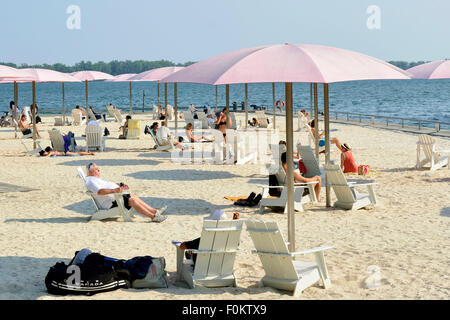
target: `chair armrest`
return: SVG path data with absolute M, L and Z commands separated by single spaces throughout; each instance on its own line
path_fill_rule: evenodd
M 323 251 L 333 248 L 332 246 L 320 246 L 322 247 L 317 247 L 312 249 L 296 252 L 291 253 L 291 255 L 302 255 L 312 253 Z
M 377 185 L 378 183 L 373 182 L 371 183 L 353 183 L 350 185 L 348 186 L 352 188 L 362 186 Z
M 314 182 L 299 183 L 294 183 L 294 186 L 304 186 L 312 184 L 316 184 L 319 182 L 317 181 L 312 181 Z

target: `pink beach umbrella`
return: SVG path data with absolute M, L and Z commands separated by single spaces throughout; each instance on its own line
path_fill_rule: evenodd
M 115 77 L 109 74 L 97 71 L 79 71 L 77 72 L 70 73 L 70 75 L 82 81 L 85 81 L 86 95 L 86 108 L 88 108 L 89 107 L 88 102 L 88 81 L 92 81 L 111 80 Z
M 62 105 L 63 123 L 66 124 L 65 109 L 65 91 L 64 82 L 80 82 L 82 81 L 68 74 L 52 70 L 44 69 L 23 69 L 24 71 L 29 73 L 32 77 L 34 82 L 60 82 L 62 85 Z M 33 85 L 33 91 L 35 88 Z
M 435 61 L 416 66 L 407 70 L 415 79 L 450 79 L 450 60 L 438 60 Z
M 229 107 L 228 84 L 251 83 L 267 83 L 284 82 L 286 97 L 286 125 L 287 159 L 293 159 L 293 127 L 292 120 L 293 114 L 292 83 L 296 82 L 307 83 L 324 83 L 324 105 L 326 148 L 326 164 L 330 163 L 329 110 L 328 83 L 361 80 L 388 79 L 410 79 L 409 74 L 402 70 L 388 63 L 360 53 L 342 49 L 324 46 L 304 44 L 281 44 L 279 45 L 262 46 L 239 50 L 219 55 L 199 62 L 161 80 L 162 83 L 179 82 L 197 83 L 215 85 L 225 84 L 227 88 L 227 107 Z M 294 197 L 293 162 L 288 160 L 287 164 L 288 212 L 288 232 L 291 251 L 295 250 Z M 327 206 L 330 206 L 330 187 L 327 182 Z
M 169 66 L 171 67 L 165 67 L 149 70 L 141 73 L 129 79 L 131 81 L 140 81 L 145 82 L 143 81 L 152 82 L 157 81 L 157 104 L 160 105 L 159 85 L 159 81 L 164 78 L 168 76 L 178 72 L 186 67 Z M 166 82 L 164 87 L 165 97 L 165 109 L 167 106 L 167 84 Z M 175 116 L 177 116 L 177 104 L 175 101 L 174 105 L 175 109 Z M 176 87 L 176 82 L 173 86 Z M 177 117 L 176 120 L 177 122 Z
M 123 74 L 115 76 L 114 78 L 110 80 L 106 80 L 105 82 L 124 82 L 129 81 L 130 95 L 130 114 L 132 114 L 132 81 L 128 79 L 136 75 L 136 73 L 131 73 L 129 74 Z
M 29 75 L 25 74 L 24 73 L 22 69 L 18 69 L 3 65 L 0 65 L 0 80 L 3 83 L 7 83 L 2 81 L 12 80 L 14 81 L 16 78 L 16 80 L 23 79 L 25 80 L 29 78 Z

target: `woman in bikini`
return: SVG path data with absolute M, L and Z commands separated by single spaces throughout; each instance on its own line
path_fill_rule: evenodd
M 222 112 L 218 118 L 216 122 L 216 129 L 217 129 L 222 132 L 225 141 L 226 143 L 226 135 L 227 125 L 227 121 L 228 119 L 229 127 L 232 127 L 232 121 L 231 117 L 228 117 L 228 109 L 226 108 L 224 108 Z

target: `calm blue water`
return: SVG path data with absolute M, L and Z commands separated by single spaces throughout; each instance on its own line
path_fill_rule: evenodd
M 362 81 L 329 84 L 330 98 L 330 110 L 391 116 L 427 120 L 450 122 L 450 80 L 412 80 L 406 81 L 398 80 Z M 89 82 L 89 104 L 95 107 L 104 107 L 108 104 L 112 103 L 125 111 L 129 110 L 129 83 Z M 198 106 L 208 105 L 216 106 L 215 86 L 191 84 L 178 84 L 178 104 L 182 109 L 192 103 Z M 40 113 L 61 113 L 62 95 L 61 83 L 38 83 L 36 97 Z M 142 110 L 143 100 L 143 92 L 145 92 L 145 107 L 150 108 L 157 100 L 156 83 L 148 82 L 144 83 L 133 83 L 133 108 L 137 112 Z M 252 84 L 248 85 L 249 104 L 272 106 L 272 84 Z M 65 88 L 65 95 L 66 111 L 74 108 L 77 104 L 85 106 L 85 90 L 84 83 L 66 83 Z M 309 84 L 295 83 L 294 88 L 294 107 L 298 109 L 303 108 L 309 111 L 310 101 Z M 0 84 L 0 111 L 6 111 L 9 107 L 9 101 L 13 99 L 13 84 Z M 19 105 L 21 108 L 32 103 L 31 83 L 19 84 Z M 235 100 L 239 105 L 244 99 L 244 85 L 230 85 L 230 105 Z M 219 105 L 225 105 L 225 86 L 218 86 L 218 99 Z M 284 98 L 284 84 L 276 84 L 276 100 Z M 168 84 L 168 103 L 173 105 L 173 85 Z M 322 95 L 323 85 L 319 84 L 319 109 L 323 104 Z M 160 103 L 164 104 L 164 86 L 160 84 Z

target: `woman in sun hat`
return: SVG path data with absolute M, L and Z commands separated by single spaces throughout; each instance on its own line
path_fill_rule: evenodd
M 351 151 L 352 149 L 347 143 L 341 144 L 338 138 L 333 138 L 329 141 L 333 144 L 334 142 L 341 152 L 341 167 L 344 173 L 358 173 L 358 167 L 354 159 L 353 155 Z

